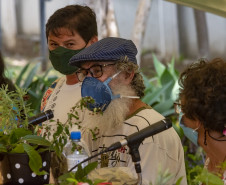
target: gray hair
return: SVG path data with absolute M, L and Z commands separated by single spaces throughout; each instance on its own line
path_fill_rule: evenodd
M 126 72 L 126 73 L 131 74 L 134 70 L 134 76 L 132 81 L 130 85 L 131 85 L 132 89 L 134 89 L 138 97 L 139 96 L 141 99 L 144 95 L 144 90 L 145 88 L 143 78 L 141 74 L 140 73 L 138 65 L 133 63 L 133 62 L 128 61 L 120 62 L 122 61 L 117 61 L 116 64 L 116 66 L 118 70 Z

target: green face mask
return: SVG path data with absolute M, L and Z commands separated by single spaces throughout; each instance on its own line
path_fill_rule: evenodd
M 55 70 L 59 71 L 61 74 L 68 75 L 74 73 L 78 68 L 79 67 L 71 66 L 68 64 L 71 57 L 77 54 L 82 50 L 85 48 L 83 48 L 78 50 L 74 50 L 68 49 L 60 46 L 55 49 L 51 51 L 49 49 L 49 58 Z

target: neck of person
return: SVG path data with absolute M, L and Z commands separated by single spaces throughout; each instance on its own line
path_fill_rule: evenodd
M 206 141 L 207 145 L 204 145 L 204 142 L 202 145 L 203 148 L 206 153 L 207 157 L 211 160 L 210 161 L 208 165 L 208 170 L 215 173 L 215 172 L 218 173 L 223 174 L 224 172 L 224 170 L 218 166 L 222 165 L 222 163 L 226 161 L 226 152 L 225 147 L 226 141 L 219 141 L 215 140 L 208 135 L 211 134 L 211 136 L 215 138 L 219 138 L 221 136 L 220 133 L 212 131 L 210 131 L 210 134 L 206 133 Z M 225 138 L 220 138 L 225 140 L 226 138 L 224 137 Z M 204 132 L 206 131 L 204 130 L 203 130 Z
M 66 75 L 66 84 L 69 85 L 74 85 L 78 83 L 79 81 L 77 77 L 76 73 L 73 73 L 69 75 Z
M 135 112 L 139 109 L 147 105 L 139 99 L 133 99 L 133 102 L 130 107 L 130 112 L 129 110 L 128 116 L 132 115 L 133 113 L 134 115 L 134 111 Z

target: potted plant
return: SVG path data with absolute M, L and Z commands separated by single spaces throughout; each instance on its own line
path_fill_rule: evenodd
M 8 91 L 7 86 L 3 86 L 0 90 L 0 149 L 1 171 L 3 178 L 3 183 L 6 184 L 48 184 L 49 182 L 50 152 L 55 150 L 56 147 L 58 147 L 58 153 L 60 153 L 63 146 L 55 145 L 39 134 L 39 126 L 33 126 L 29 125 L 29 118 L 32 114 L 32 110 L 31 110 L 26 98 L 27 91 L 20 88 L 16 86 L 16 91 Z
M 49 183 L 49 177 L 51 154 L 52 151 L 61 159 L 63 148 L 67 141 L 70 135 L 69 131 L 72 126 L 76 125 L 81 128 L 79 120 L 78 110 L 83 110 L 87 103 L 93 103 L 94 100 L 90 98 L 84 98 L 72 108 L 70 113 L 68 113 L 68 120 L 64 123 L 57 121 L 57 130 L 53 133 L 53 138 L 50 143 L 49 137 L 52 128 L 46 125 L 44 134 L 40 134 L 40 132 L 43 128 L 39 125 L 33 126 L 29 123 L 29 119 L 33 114 L 29 104 L 27 102 L 27 90 L 20 88 L 16 86 L 16 91 L 8 91 L 7 86 L 3 86 L 0 90 L 0 154 L 1 170 L 3 177 L 3 183 L 6 184 L 47 184 Z

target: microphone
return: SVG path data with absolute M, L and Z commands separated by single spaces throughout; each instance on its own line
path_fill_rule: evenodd
M 141 143 L 145 138 L 152 136 L 172 127 L 172 122 L 168 119 L 164 119 L 162 120 L 157 122 L 145 128 L 138 132 L 136 132 L 128 136 L 124 139 L 118 142 L 114 143 L 109 147 L 105 150 L 105 152 L 112 151 L 120 148 L 125 145 L 129 145 L 137 143 Z
M 54 116 L 53 111 L 49 109 L 50 110 L 48 110 L 37 115 L 30 118 L 28 118 L 28 121 L 29 125 L 33 125 L 34 126 L 39 124 L 45 121 L 53 118 Z

